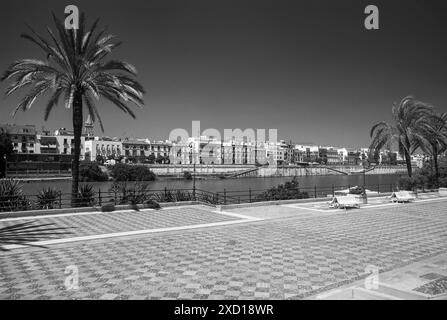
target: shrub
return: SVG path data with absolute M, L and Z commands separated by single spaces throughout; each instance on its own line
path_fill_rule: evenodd
M 119 164 L 115 164 L 111 169 L 111 175 L 115 181 L 152 181 L 156 179 L 156 175 L 147 167 L 143 165 L 135 165 Z
M 152 194 L 152 199 L 162 203 L 169 202 L 175 202 L 176 200 L 175 193 L 171 190 L 166 190 L 156 193 Z
M 175 201 L 192 201 L 193 199 L 193 194 L 190 192 L 181 190 L 177 190 L 175 193 Z
M 184 179 L 188 180 L 192 180 L 192 174 L 188 171 L 184 171 L 183 173 Z
M 37 205 L 39 209 L 53 209 L 57 206 L 60 193 L 61 192 L 51 187 L 47 187 L 40 191 L 37 197 Z
M 82 185 L 79 187 L 78 196 L 77 206 L 80 207 L 90 207 L 94 205 L 95 203 L 95 197 L 96 193 L 93 189 L 93 185 L 89 184 L 84 184 L 86 185 Z
M 0 211 L 5 212 L 9 211 L 26 210 L 30 208 L 30 202 L 26 198 L 23 192 L 22 184 L 18 180 L 10 179 L 0 179 Z
M 129 204 L 134 205 L 143 203 L 148 197 L 148 184 L 139 182 L 136 182 L 129 184 L 126 182 L 114 182 L 109 190 L 111 192 L 117 195 L 117 200 L 119 204 Z
M 429 176 L 418 173 L 415 173 L 411 178 L 407 176 L 401 176 L 398 180 L 398 186 L 400 190 L 412 190 L 418 188 L 434 188 L 436 183 L 435 184 L 435 180 L 431 175 Z
M 216 194 L 208 193 L 202 193 L 198 195 L 198 199 L 203 202 L 211 204 L 218 204 L 218 198 Z M 193 200 L 192 198 L 191 200 Z
M 421 188 L 432 189 L 437 187 L 436 180 L 435 170 L 430 162 L 426 162 L 422 168 L 415 171 L 412 178 L 405 176 L 400 177 L 398 181 L 399 188 L 408 190 L 416 188 Z M 439 159 L 439 187 L 447 186 L 447 163 L 446 159 Z
M 299 185 L 298 181 L 295 176 L 292 181 L 289 181 L 284 184 L 281 184 L 266 191 L 258 195 L 256 199 L 260 201 L 264 201 L 293 199 L 298 199 L 309 198 L 308 192 L 301 192 L 299 189 Z
M 439 182 L 439 186 L 443 188 L 447 188 L 447 175 L 446 177 L 440 178 Z
M 85 182 L 100 181 L 107 181 L 108 177 L 107 173 L 103 172 L 97 163 L 82 163 L 79 168 L 80 180 Z

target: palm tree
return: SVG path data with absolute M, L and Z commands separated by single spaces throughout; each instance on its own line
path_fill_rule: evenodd
M 417 148 L 421 145 L 424 140 L 424 136 L 421 132 L 420 127 L 432 113 L 433 108 L 426 103 L 415 100 L 412 96 L 407 96 L 398 103 L 394 103 L 392 109 L 393 123 L 381 122 L 377 123 L 371 128 L 370 135 L 372 139 L 370 147 L 371 150 L 380 150 L 385 147 L 390 150 L 393 144 L 397 144 L 399 153 L 404 156 L 409 177 L 413 176 L 412 175 L 411 156 Z
M 129 63 L 117 60 L 104 61 L 113 50 L 122 43 L 115 41 L 115 36 L 106 34 L 106 29 L 96 32 L 99 20 L 95 21 L 88 31 L 85 27 L 85 18 L 82 12 L 79 22 L 79 29 L 65 29 L 63 24 L 53 13 L 53 18 L 57 32 L 56 34 L 47 26 L 50 41 L 44 38 L 29 27 L 31 35 L 22 33 L 21 37 L 30 41 L 42 49 L 47 60 L 25 59 L 19 60 L 10 65 L 3 75 L 1 81 L 11 79 L 11 84 L 6 90 L 7 96 L 21 88 L 30 87 L 30 91 L 25 95 L 14 110 L 13 115 L 19 110 L 25 111 L 31 108 L 36 99 L 46 94 L 50 96 L 45 108 L 44 119 L 47 120 L 52 109 L 58 105 L 59 99 L 63 97 L 65 107 L 72 110 L 72 119 L 74 135 L 74 150 L 72 170 L 72 205 L 76 203 L 79 180 L 80 146 L 83 123 L 83 106 L 94 122 L 98 121 L 101 128 L 104 132 L 103 125 L 98 110 L 95 105 L 95 101 L 104 98 L 135 119 L 135 115 L 126 103 L 131 102 L 140 107 L 144 104 L 143 99 L 144 89 L 134 78 L 136 74 L 136 68 Z
M 443 113 L 441 114 L 434 114 L 426 119 L 428 120 L 422 123 L 420 128 L 424 136 L 424 140 L 420 146 L 422 150 L 428 154 L 432 157 L 435 172 L 436 186 L 439 182 L 439 175 L 438 156 L 447 150 L 447 113 Z

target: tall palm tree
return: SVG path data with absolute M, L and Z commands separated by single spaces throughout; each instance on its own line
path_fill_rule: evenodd
M 393 144 L 397 144 L 398 150 L 405 160 L 409 177 L 413 176 L 412 175 L 411 156 L 414 152 L 424 141 L 424 137 L 420 130 L 420 125 L 433 113 L 433 108 L 426 103 L 417 100 L 410 96 L 407 96 L 398 103 L 394 103 L 392 109 L 393 123 L 381 122 L 377 123 L 371 128 L 370 135 L 372 139 L 370 147 L 371 150 L 380 150 L 385 147 L 390 150 Z
M 433 164 L 435 172 L 436 186 L 439 182 L 439 175 L 438 156 L 447 150 L 447 113 L 443 113 L 441 114 L 434 114 L 426 119 L 428 120 L 422 123 L 420 128 L 423 134 L 424 140 L 420 146 L 422 150 L 428 154 L 432 157 Z
M 63 24 L 53 13 L 53 19 L 57 32 L 55 33 L 47 26 L 50 41 L 40 35 L 30 28 L 31 34 L 22 34 L 21 37 L 30 41 L 42 49 L 46 57 L 46 60 L 26 59 L 19 60 L 10 65 L 3 75 L 1 81 L 11 79 L 11 84 L 6 90 L 6 96 L 21 88 L 29 87 L 30 91 L 26 93 L 15 109 L 13 115 L 19 110 L 25 111 L 31 108 L 36 99 L 46 94 L 50 95 L 44 113 L 44 120 L 48 119 L 50 113 L 62 97 L 66 108 L 72 109 L 72 119 L 74 135 L 74 146 L 72 172 L 72 206 L 76 203 L 79 180 L 79 167 L 83 121 L 83 110 L 84 106 L 94 122 L 98 121 L 101 128 L 104 132 L 103 125 L 98 110 L 95 105 L 95 101 L 104 98 L 135 119 L 135 115 L 126 103 L 131 102 L 140 107 L 144 104 L 143 99 L 144 89 L 135 79 L 137 69 L 129 63 L 117 60 L 105 60 L 113 50 L 122 43 L 115 41 L 115 36 L 107 34 L 105 29 L 97 33 L 98 18 L 88 31 L 85 26 L 85 18 L 82 12 L 79 22 L 79 29 L 65 29 Z

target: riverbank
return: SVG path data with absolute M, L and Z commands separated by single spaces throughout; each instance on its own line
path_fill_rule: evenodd
M 316 166 L 299 166 L 295 165 L 272 167 L 258 167 L 251 165 L 154 165 L 144 165 L 160 178 L 164 179 L 179 180 L 184 180 L 184 172 L 189 172 L 198 179 L 217 179 L 252 178 L 259 177 L 263 178 L 270 177 L 292 177 L 315 176 L 348 175 L 363 175 L 363 171 L 367 175 L 384 175 L 388 174 L 392 175 L 406 173 L 406 167 L 402 166 L 378 166 L 365 170 L 360 166 L 347 165 L 329 166 L 320 165 Z M 46 172 L 41 174 L 36 174 L 32 173 L 28 175 L 24 173 L 19 174 L 17 173 L 9 172 L 8 177 L 24 181 L 40 181 L 63 180 L 70 180 L 71 176 L 69 172 L 64 174 L 58 173 L 51 174 Z M 107 171 L 106 167 L 102 167 L 104 171 Z
M 196 188 L 212 192 L 222 192 L 225 190 L 229 192 L 238 191 L 248 192 L 250 188 L 254 193 L 258 190 L 265 190 L 291 180 L 293 177 L 246 177 L 242 179 L 196 179 L 195 184 Z M 327 176 L 306 176 L 298 177 L 300 187 L 309 189 L 318 188 L 342 188 L 346 189 L 349 186 L 363 186 L 363 175 L 329 175 Z M 71 192 L 71 180 L 48 181 L 23 181 L 23 189 L 26 194 L 36 194 L 44 188 L 49 187 L 55 188 L 65 193 Z M 194 184 L 194 180 L 178 179 L 162 177 L 154 181 L 147 182 L 150 190 L 179 189 L 192 189 Z M 385 174 L 383 175 L 370 175 L 366 176 L 366 183 L 368 189 L 375 190 L 380 188 L 388 190 L 396 184 L 400 175 Z M 108 181 L 102 182 L 90 182 L 96 191 L 100 190 L 107 193 L 113 182 Z

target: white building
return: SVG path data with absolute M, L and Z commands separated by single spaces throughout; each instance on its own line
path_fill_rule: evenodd
M 114 140 L 107 138 L 103 138 L 95 137 L 94 140 L 85 141 L 85 160 L 96 161 L 96 157 L 99 155 L 106 159 L 110 156 L 114 156 L 116 158 L 123 155 L 123 146 L 122 141 Z

